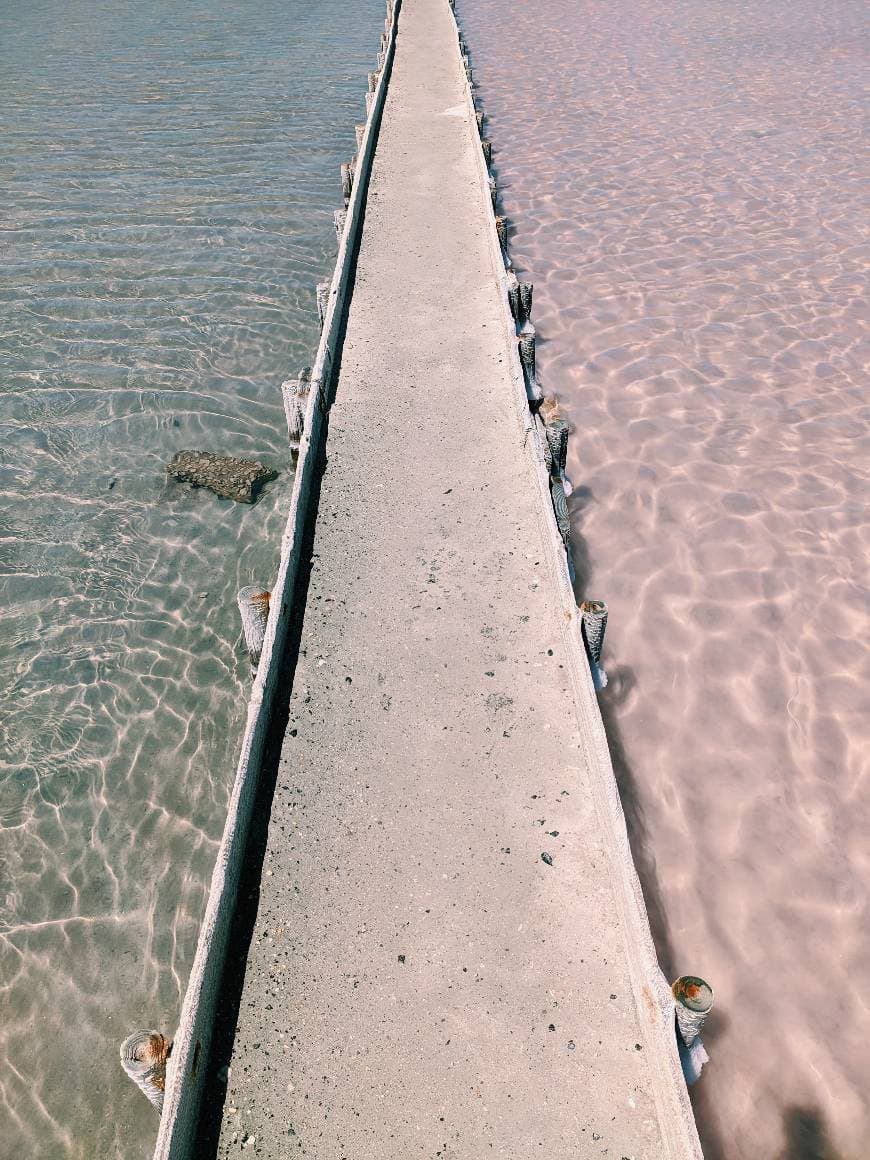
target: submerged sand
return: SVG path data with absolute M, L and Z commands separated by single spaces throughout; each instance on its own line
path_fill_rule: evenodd
M 514 227 L 513 254 L 534 279 L 541 373 L 575 424 L 568 467 L 577 487 L 571 505 L 579 594 L 604 597 L 610 604 L 608 687 L 602 701 L 665 970 L 700 973 L 715 985 L 718 1005 L 706 1040 L 712 1059 L 694 1096 L 708 1160 L 834 1157 L 863 1160 L 870 1154 L 868 827 L 870 821 L 867 579 L 868 531 L 867 260 L 861 130 L 862 6 L 852 0 L 724 3 L 557 0 L 547 5 L 458 0 L 486 110 L 504 205 Z

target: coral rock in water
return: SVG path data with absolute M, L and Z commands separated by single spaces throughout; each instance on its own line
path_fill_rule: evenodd
M 261 484 L 277 477 L 278 473 L 258 461 L 215 455 L 206 452 L 186 450 L 177 453 L 165 469 L 169 475 L 183 482 L 188 482 L 197 487 L 206 487 L 219 496 L 239 502 L 253 503 L 256 491 Z

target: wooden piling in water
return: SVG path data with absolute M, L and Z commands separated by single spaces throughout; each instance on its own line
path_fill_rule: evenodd
M 536 380 L 535 337 L 535 329 L 530 323 L 526 322 L 519 335 L 518 343 L 521 362 L 528 382 L 533 384 Z
M 251 666 L 252 676 L 256 675 L 264 642 L 269 611 L 270 591 L 258 585 L 249 585 L 240 589 L 237 595 L 237 602 L 241 616 L 244 638 Z
M 342 163 L 340 168 L 342 195 L 346 204 L 349 203 L 352 191 L 353 181 L 353 162 L 349 163 Z
M 589 661 L 594 685 L 598 691 L 607 685 L 607 675 L 600 663 L 608 615 L 606 602 L 599 600 L 586 600 L 579 607 L 581 615 L 581 630 Z
M 137 1030 L 127 1037 L 120 1046 L 120 1060 L 124 1071 L 146 1096 L 158 1112 L 162 1113 L 165 1093 L 167 1072 L 167 1063 L 171 1049 L 171 1042 L 159 1032 L 152 1030 Z
M 330 289 L 330 283 L 324 282 L 317 285 L 316 292 L 318 316 L 321 330 L 322 331 L 324 324 L 329 301 Z
M 699 1037 L 714 1000 L 713 988 L 704 980 L 693 976 L 681 976 L 673 983 L 671 988 L 675 1003 L 677 1025 L 681 1039 L 687 1048 L 691 1048 Z
M 311 384 L 311 367 L 302 369 L 298 378 L 285 380 L 281 387 L 287 425 L 290 446 L 296 451 L 299 447 L 303 433 L 305 412 L 307 405 L 307 399 Z

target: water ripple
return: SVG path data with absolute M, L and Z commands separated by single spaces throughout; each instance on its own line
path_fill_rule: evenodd
M 601 701 L 665 970 L 709 976 L 720 1007 L 708 1034 L 712 1062 L 695 1090 L 707 1160 L 770 1160 L 807 1154 L 870 1155 L 870 1022 L 866 1016 L 870 931 L 867 901 L 870 731 L 867 562 L 870 543 L 866 174 L 862 92 L 867 45 L 865 12 L 857 1 L 735 0 L 731 3 L 554 0 L 546 5 L 459 0 L 517 261 L 534 279 L 540 374 L 574 425 L 567 468 L 576 488 L 570 504 L 581 593 L 608 599 L 611 683 Z
M 334 261 L 339 164 L 355 152 L 353 125 L 364 117 L 365 72 L 373 67 L 384 2 L 340 3 L 191 4 L 38 0 L 0 10 L 0 113 L 3 265 L 0 278 L 0 585 L 4 614 L 0 654 L 0 932 L 2 1153 L 49 1159 L 151 1155 L 156 1118 L 117 1065 L 117 1044 L 135 1026 L 175 1027 L 197 936 L 242 728 L 248 685 L 234 596 L 239 586 L 273 576 L 291 482 L 279 383 L 311 358 L 317 338 L 314 290 Z M 162 468 L 176 450 L 190 447 L 261 458 L 283 471 L 252 508 L 169 483 Z

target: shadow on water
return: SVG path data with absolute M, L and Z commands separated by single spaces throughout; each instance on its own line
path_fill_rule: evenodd
M 673 980 L 680 972 L 673 946 L 667 914 L 658 876 L 655 855 L 638 786 L 638 780 L 627 753 L 619 721 L 620 711 L 637 685 L 637 679 L 633 669 L 626 665 L 607 665 L 608 685 L 599 693 L 598 700 L 626 824 L 633 859 L 641 885 L 659 965 L 668 980 Z M 568 504 L 571 520 L 571 551 L 575 574 L 574 589 L 577 601 L 607 595 L 588 590 L 592 569 L 587 545 L 578 528 L 578 518 L 596 498 L 589 487 L 576 487 Z M 703 1078 L 689 1089 L 705 1160 L 728 1160 L 716 1126 L 716 1110 L 704 1090 Z M 705 1026 L 704 1041 L 711 1050 L 728 1022 L 723 1013 L 714 1009 Z M 793 1160 L 790 1154 L 782 1160 Z
M 292 610 L 269 727 L 245 852 L 245 864 L 239 885 L 214 1023 L 193 1154 L 200 1160 L 215 1158 L 219 1146 L 228 1081 L 251 944 L 259 909 L 261 884 L 273 802 L 301 642 L 303 621 L 311 577 L 320 497 L 327 459 L 329 416 L 328 412 L 312 476 L 309 509 L 301 548 Z M 340 376 L 349 307 L 349 298 L 340 324 L 332 367 L 332 388 L 328 405 L 333 404 Z M 355 282 L 360 243 L 366 219 L 366 190 L 363 195 L 361 214 L 349 274 L 350 286 Z M 373 126 L 376 150 L 380 123 Z
M 267 846 L 272 805 L 279 770 L 283 739 L 289 717 L 289 705 L 300 647 L 303 617 L 310 580 L 314 547 L 315 521 L 309 520 L 305 532 L 297 577 L 293 613 L 288 632 L 245 853 L 245 867 L 240 881 L 214 1024 L 194 1152 L 198 1160 L 215 1157 L 219 1144 L 227 1086 L 228 1070 L 232 1063 L 233 1049 L 246 973 L 249 951 L 259 909 L 263 865 Z M 311 511 L 317 510 L 326 463 L 325 437 L 320 449 L 312 483 Z
M 628 665 L 607 666 L 608 684 L 598 698 L 628 831 L 634 861 L 641 884 L 660 966 L 669 979 L 675 978 L 677 973 L 669 926 L 659 884 L 655 859 L 635 774 L 626 751 L 619 722 L 619 713 L 637 684 L 635 673 Z M 575 573 L 575 595 L 578 602 L 588 598 L 599 598 L 601 594 L 587 591 L 591 570 L 587 545 L 577 528 L 578 516 L 596 499 L 588 487 L 576 487 L 572 495 L 569 508 L 572 527 L 571 549 Z
M 784 1116 L 785 1148 L 780 1156 L 780 1160 L 840 1160 L 839 1153 L 835 1151 L 828 1138 L 828 1134 L 824 1119 L 818 1109 L 794 1106 L 787 1109 Z

